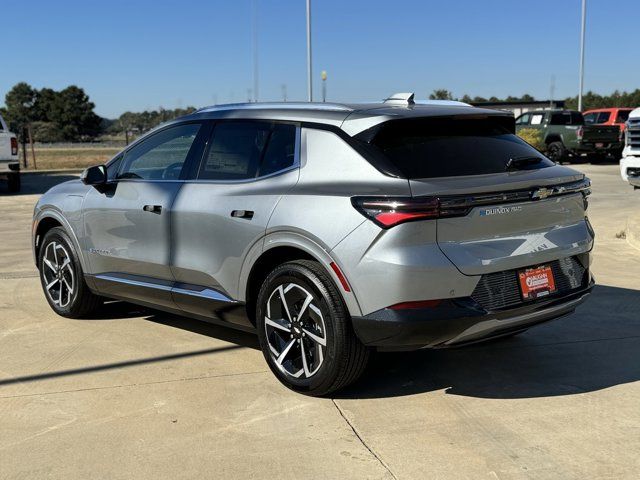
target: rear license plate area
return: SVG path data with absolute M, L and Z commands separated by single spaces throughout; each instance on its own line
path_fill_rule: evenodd
M 521 293 L 523 300 L 532 300 L 550 295 L 556 291 L 556 287 L 552 269 L 550 265 L 540 265 L 540 266 L 524 269 L 518 271 L 518 276 Z

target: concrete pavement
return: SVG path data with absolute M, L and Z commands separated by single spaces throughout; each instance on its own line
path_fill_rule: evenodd
M 100 316 L 91 320 L 69 320 L 53 315 L 43 296 L 29 250 L 30 214 L 39 193 L 63 176 L 25 176 L 25 195 L 0 194 L 0 353 L 0 478 L 469 478 L 534 478 L 538 479 L 638 478 L 640 463 L 640 252 L 615 235 L 625 229 L 628 216 L 640 211 L 640 195 L 620 180 L 616 165 L 576 165 L 590 175 L 595 187 L 588 212 L 597 234 L 593 268 L 599 285 L 588 303 L 571 316 L 530 330 L 519 337 L 463 349 L 378 355 L 364 379 L 332 399 L 314 399 L 292 393 L 280 385 L 267 368 L 254 336 L 117 302 L 108 303 Z

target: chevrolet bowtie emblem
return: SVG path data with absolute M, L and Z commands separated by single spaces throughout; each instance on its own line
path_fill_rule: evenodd
M 544 199 L 551 195 L 553 191 L 552 189 L 548 189 L 543 187 L 544 188 L 539 188 L 533 191 L 532 195 L 531 196 L 532 199 Z

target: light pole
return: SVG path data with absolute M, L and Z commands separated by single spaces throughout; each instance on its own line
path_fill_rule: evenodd
M 583 94 L 584 74 L 584 61 L 585 41 L 586 19 L 586 0 L 582 0 L 582 22 L 581 33 L 580 56 L 580 76 L 579 87 L 578 106 L 578 110 L 582 112 L 582 98 Z
M 325 102 L 326 102 L 326 87 L 327 73 L 324 69 L 321 73 L 322 85 L 322 101 Z
M 311 37 L 311 0 L 306 0 L 306 16 L 307 38 L 307 65 L 308 87 L 308 101 L 311 102 L 313 101 L 312 81 L 312 60 Z
M 253 67 L 254 99 L 257 103 L 259 99 L 258 74 L 258 45 L 257 22 L 257 0 L 253 0 L 252 8 L 253 12 L 252 11 L 253 49 Z

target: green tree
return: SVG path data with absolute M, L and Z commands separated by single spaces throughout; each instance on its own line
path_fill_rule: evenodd
M 429 99 L 434 100 L 453 100 L 453 96 L 451 92 L 449 90 L 443 89 L 436 89 L 429 95 Z
M 37 119 L 35 113 L 35 104 L 37 91 L 28 84 L 24 82 L 20 82 L 13 87 L 5 96 L 5 102 L 6 108 L 4 117 L 6 122 L 9 124 L 9 128 L 18 134 L 22 142 L 23 140 L 23 130 L 28 124 Z
M 48 119 L 57 125 L 60 128 L 63 139 L 69 141 L 78 141 L 97 136 L 101 131 L 101 118 L 93 112 L 95 105 L 90 100 L 82 88 L 72 85 L 56 93 L 53 97 L 48 109 Z

